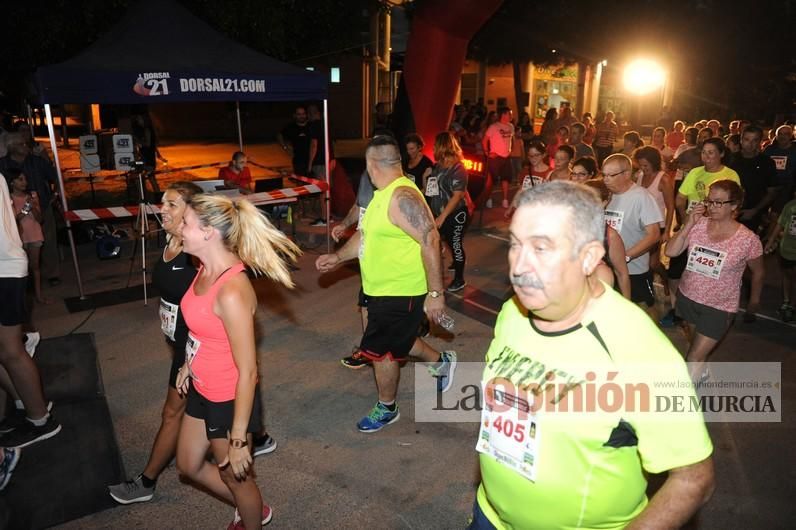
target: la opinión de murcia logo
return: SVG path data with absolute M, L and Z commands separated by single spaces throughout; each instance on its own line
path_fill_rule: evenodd
M 137 94 L 143 96 L 156 96 L 169 94 L 168 84 L 167 80 L 171 77 L 168 72 L 152 72 L 148 73 L 140 73 L 133 87 L 133 91 Z

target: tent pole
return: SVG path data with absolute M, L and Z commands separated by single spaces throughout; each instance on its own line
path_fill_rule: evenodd
M 328 99 L 323 99 L 324 117 L 324 123 L 325 151 L 324 155 L 325 159 L 325 177 L 327 185 L 327 189 L 325 193 L 326 225 L 327 253 L 331 253 L 331 234 L 330 195 L 331 188 L 330 167 L 330 150 L 331 148 L 329 134 L 328 105 Z
M 242 134 L 241 117 L 240 110 L 239 101 L 236 101 L 236 109 L 237 125 L 238 137 L 239 147 L 239 151 L 243 152 L 243 139 Z
M 59 190 L 63 212 L 68 212 L 68 206 L 65 192 L 62 172 L 59 159 L 53 123 L 53 119 L 50 104 L 45 104 L 45 109 L 49 138 L 57 173 Z M 65 219 L 70 247 L 77 280 L 80 299 L 85 299 L 76 249 L 70 221 Z

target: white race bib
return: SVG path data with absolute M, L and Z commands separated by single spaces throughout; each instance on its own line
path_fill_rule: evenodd
M 482 385 L 484 400 L 480 430 L 476 447 L 477 451 L 491 456 L 504 465 L 531 481 L 535 481 L 538 464 L 540 432 L 537 415 L 532 411 L 529 403 L 523 399 L 512 395 L 510 391 L 484 383 Z
M 691 271 L 713 279 L 718 279 L 720 275 L 727 253 L 702 246 L 696 245 L 690 248 L 686 269 Z
M 617 211 L 605 210 L 605 219 L 607 226 L 612 227 L 616 232 L 621 232 L 623 222 L 624 212 L 622 211 Z
M 170 340 L 175 341 L 175 335 L 176 325 L 179 308 L 178 304 L 173 304 L 166 301 L 161 298 L 159 309 L 159 314 L 161 322 L 161 330 Z
M 531 175 L 526 175 L 523 180 L 521 188 L 522 192 L 534 186 L 534 184 L 533 179 Z
M 359 230 L 362 222 L 362 220 L 365 214 L 366 209 L 363 207 L 359 207 L 359 213 L 357 226 L 357 230 Z
M 439 191 L 438 178 L 435 176 L 431 177 L 428 177 L 426 186 L 425 195 L 431 197 L 439 196 Z
M 796 213 L 791 216 L 788 232 L 789 236 L 796 237 Z
M 189 332 L 187 337 L 185 355 L 186 353 L 186 363 L 190 366 L 195 358 L 196 355 L 201 345 L 200 341 L 197 339 Z

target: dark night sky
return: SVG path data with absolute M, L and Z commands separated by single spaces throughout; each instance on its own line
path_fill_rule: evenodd
M 676 70 L 679 87 L 702 108 L 728 116 L 736 112 L 769 120 L 777 113 L 793 113 L 796 100 L 796 59 L 791 33 L 796 21 L 796 0 L 721 1 L 717 0 L 580 0 L 538 1 L 528 0 L 506 0 L 496 16 L 484 26 L 471 44 L 472 55 L 498 61 L 550 59 L 550 49 L 573 59 L 597 60 L 608 57 L 610 64 L 620 64 L 631 55 L 656 55 Z M 183 5 L 228 35 L 260 51 L 287 61 L 359 46 L 366 39 L 367 19 L 362 12 L 374 0 L 353 0 L 342 3 L 330 0 L 182 0 Z M 78 53 L 122 16 L 127 5 L 134 0 L 31 0 L 5 5 L 0 28 L 7 44 L 4 73 L 0 73 L 0 89 L 5 93 L 7 106 L 15 106 L 24 90 L 23 79 L 39 65 L 58 62 Z

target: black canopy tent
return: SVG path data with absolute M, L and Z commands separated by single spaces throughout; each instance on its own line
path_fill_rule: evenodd
M 71 103 L 140 104 L 178 102 L 236 102 L 238 137 L 241 150 L 243 146 L 239 106 L 240 101 L 263 102 L 323 100 L 325 145 L 329 145 L 327 83 L 323 75 L 281 62 L 253 50 L 226 37 L 195 16 L 174 0 L 142 0 L 132 5 L 120 21 L 83 52 L 64 62 L 39 68 L 35 73 L 36 98 L 45 109 L 51 146 L 53 150 L 63 208 L 68 210 L 55 136 L 50 105 Z M 73 236 L 67 219 L 69 239 L 81 298 L 84 294 Z M 326 183 L 330 182 L 328 172 L 329 164 L 327 148 L 326 153 Z M 326 207 L 328 240 L 329 211 Z M 327 188 L 326 202 L 330 193 Z

